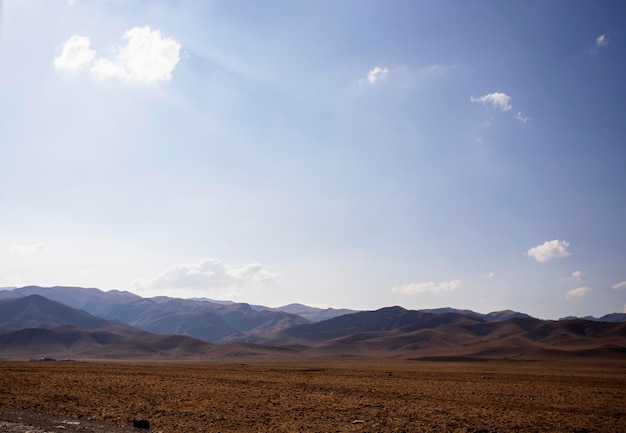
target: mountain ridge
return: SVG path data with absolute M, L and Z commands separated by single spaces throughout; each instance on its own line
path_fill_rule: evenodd
M 438 357 L 474 357 L 496 359 L 528 359 L 556 354 L 563 356 L 623 356 L 626 351 L 626 322 L 603 322 L 579 319 L 553 321 L 534 318 L 522 313 L 506 310 L 484 314 L 450 308 L 426 310 L 408 310 L 400 306 L 392 306 L 370 311 L 358 311 L 315 322 L 285 311 L 259 310 L 249 304 L 226 303 L 214 304 L 204 300 L 189 300 L 165 297 L 143 298 L 118 292 L 111 295 L 122 304 L 104 300 L 99 309 L 104 317 L 99 317 L 35 294 L 20 297 L 16 295 L 37 291 L 60 296 L 62 288 L 51 290 L 31 287 L 22 292 L 11 293 L 12 299 L 0 300 L 0 333 L 0 355 L 4 354 L 1 343 L 15 338 L 15 332 L 37 341 L 42 341 L 43 331 L 25 333 L 23 329 L 45 329 L 50 341 L 66 341 L 69 331 L 80 334 L 76 341 L 92 344 L 99 343 L 94 333 L 101 324 L 114 335 L 140 333 L 167 335 L 177 334 L 193 339 L 186 342 L 188 348 L 197 347 L 196 356 L 210 356 L 211 349 L 196 342 L 219 343 L 221 350 L 228 352 L 233 345 L 249 344 L 242 357 L 261 352 L 298 354 L 321 356 L 377 356 L 409 358 Z M 135 356 L 156 356 L 158 350 L 142 349 L 142 341 L 125 338 L 122 342 L 112 341 L 109 348 Z M 98 298 L 106 296 L 106 292 L 89 289 L 71 288 L 66 293 L 82 295 L 73 302 L 93 307 L 90 296 Z M 90 352 L 94 356 L 104 349 L 96 347 Z M 185 350 L 179 349 L 180 357 L 190 356 Z M 83 322 L 95 329 L 82 329 Z M 174 356 L 175 350 L 168 350 L 169 356 Z
M 96 315 L 100 315 L 112 306 L 135 301 L 150 299 L 155 300 L 159 299 L 176 300 L 187 302 L 206 302 L 211 305 L 225 307 L 236 305 L 247 305 L 253 310 L 260 311 L 265 310 L 288 313 L 298 315 L 312 322 L 324 320 L 341 315 L 359 312 L 359 310 L 343 308 L 320 308 L 308 306 L 300 303 L 293 303 L 277 307 L 270 307 L 224 300 L 214 300 L 207 298 L 174 298 L 166 296 L 161 296 L 146 298 L 127 291 L 113 290 L 104 291 L 100 289 L 63 286 L 44 287 L 38 286 L 26 286 L 18 288 L 12 287 L 0 288 L 0 300 L 24 296 L 28 294 L 40 294 L 50 299 L 60 301 L 72 307 L 82 309 Z M 514 317 L 534 317 L 525 313 L 508 309 L 484 313 L 479 313 L 472 310 L 447 307 L 420 309 L 415 311 L 433 312 L 437 313 L 454 312 L 485 317 L 495 320 L 501 320 Z M 588 316 L 581 317 L 575 316 L 567 316 L 556 320 L 570 320 L 576 318 L 581 318 L 594 321 L 621 322 L 626 321 L 626 313 L 615 312 L 606 314 L 600 317 Z M 68 301 L 68 295 L 73 299 Z
M 184 335 L 169 334 L 161 335 L 146 332 L 127 325 L 108 321 L 38 295 L 29 295 L 25 297 L 0 301 L 0 311 L 4 326 L 0 331 L 0 358 L 15 358 L 32 357 L 44 359 L 61 358 L 128 360 L 137 359 L 174 360 L 188 359 L 193 360 L 222 359 L 227 360 L 238 357 L 264 357 L 279 354 L 292 354 L 291 349 L 237 343 L 219 346 L 203 340 Z M 83 325 L 89 328 L 77 326 L 77 319 Z
M 17 330 L 27 328 L 47 327 L 65 325 L 70 325 L 92 330 L 96 329 L 100 329 L 108 325 L 108 321 L 85 312 L 51 300 L 38 294 L 32 294 L 21 298 L 0 301 L 0 329 L 11 330 Z

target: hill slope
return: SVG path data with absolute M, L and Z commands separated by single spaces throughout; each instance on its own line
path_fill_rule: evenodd
M 194 356 L 207 353 L 214 348 L 212 344 L 191 337 L 176 335 L 155 335 L 124 325 L 111 322 L 38 295 L 30 295 L 25 297 L 0 301 L 0 328 L 4 331 L 0 335 L 0 354 L 5 357 L 37 356 L 127 358 L 142 357 L 158 355 L 162 357 L 177 357 Z
M 107 320 L 97 317 L 80 310 L 75 309 L 61 303 L 56 302 L 39 295 L 29 295 L 22 298 L 12 299 L 0 301 L 0 329 L 9 330 L 16 330 L 26 328 L 34 328 L 41 327 L 46 328 L 63 325 L 70 325 L 87 329 L 100 329 L 110 324 Z
M 232 353 L 247 356 L 258 352 L 318 355 L 350 355 L 396 357 L 407 359 L 436 359 L 503 358 L 526 359 L 549 356 L 626 356 L 626 322 L 600 322 L 581 319 L 546 321 L 508 310 L 484 315 L 470 311 L 446 308 L 420 311 L 408 310 L 398 306 L 337 316 L 327 320 L 313 322 L 294 314 L 235 303 L 214 303 L 203 300 L 188 300 L 164 297 L 144 298 L 122 292 L 114 292 L 111 298 L 121 302 L 106 299 L 106 293 L 93 289 L 68 288 L 67 293 L 80 295 L 72 302 L 94 306 L 93 300 L 103 300 L 98 308 L 103 317 L 97 317 L 36 295 L 17 296 L 34 291 L 62 296 L 64 288 L 29 288 L 15 290 L 0 303 L 0 355 L 5 354 L 5 350 L 36 351 L 44 348 L 92 356 L 105 356 L 108 352 L 120 356 L 196 356 L 215 356 L 214 347 L 204 345 L 208 342 L 229 343 L 219 348 L 221 353 Z M 174 346 L 151 333 L 187 335 L 183 337 L 165 336 Z
M 256 309 L 245 303 L 215 303 L 204 300 L 182 299 L 166 297 L 143 298 L 127 292 L 113 291 L 104 292 L 98 289 L 88 289 L 73 287 L 58 287 L 46 288 L 35 286 L 30 286 L 12 290 L 0 291 L 0 299 L 15 299 L 35 294 L 66 304 L 71 307 L 84 310 L 91 314 L 110 320 L 121 322 L 148 332 L 160 334 L 182 334 L 202 339 L 209 342 L 219 342 L 231 336 L 244 340 L 247 333 L 257 334 L 266 332 L 270 333 L 291 326 L 310 323 L 310 321 L 300 316 L 280 311 L 272 311 L 268 309 Z
M 496 322 L 483 317 L 453 313 L 431 313 L 407 310 L 400 307 L 390 307 L 374 311 L 351 314 L 321 322 L 293 327 L 269 338 L 255 339 L 257 343 L 288 346 L 315 353 L 343 353 L 421 357 L 447 357 L 510 358 L 523 359 L 559 355 L 576 356 L 580 355 L 621 356 L 626 355 L 626 323 L 609 323 L 595 322 L 578 319 L 570 321 L 544 321 L 532 318 L 518 317 Z
M 183 335 L 157 335 L 140 330 L 130 326 L 105 320 L 38 295 L 30 295 L 25 297 L 0 301 L 0 316 L 3 327 L 0 331 L 0 358 L 31 358 L 52 357 L 56 358 L 121 359 L 166 359 L 170 360 L 189 359 L 197 360 L 218 359 L 273 357 L 296 356 L 293 350 L 240 343 L 218 346 L 199 339 Z

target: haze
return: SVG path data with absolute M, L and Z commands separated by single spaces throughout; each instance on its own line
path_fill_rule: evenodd
M 295 2 L 40 0 L 4 0 L 0 6 L 0 287 L 63 285 L 125 290 L 144 296 L 205 297 L 273 306 L 294 303 L 370 310 L 394 304 L 417 310 L 447 306 L 485 312 L 512 308 L 541 318 L 626 312 L 626 81 L 626 7 L 622 1 L 491 2 L 443 1 L 331 1 Z

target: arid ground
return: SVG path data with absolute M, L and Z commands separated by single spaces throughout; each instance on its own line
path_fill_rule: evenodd
M 115 425 L 131 426 L 134 418 L 148 419 L 152 431 L 177 432 L 537 432 L 626 432 L 626 360 L 600 361 L 570 361 L 563 362 L 401 362 L 338 362 L 299 364 L 278 363 L 270 364 L 106 363 L 102 362 L 0 362 L 0 406 L 23 409 Z

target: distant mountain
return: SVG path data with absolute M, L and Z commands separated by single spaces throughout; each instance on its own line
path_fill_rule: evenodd
M 443 308 L 427 309 L 421 309 L 416 311 L 427 313 L 439 314 L 448 313 L 453 313 L 471 316 L 478 317 L 484 317 L 485 315 L 476 312 L 471 310 L 463 309 L 459 309 L 448 307 L 441 307 Z
M 527 359 L 558 354 L 570 356 L 626 356 L 626 323 L 607 323 L 576 320 L 569 322 L 547 321 L 532 318 L 520 317 L 497 321 L 474 315 L 452 313 L 436 313 L 407 310 L 400 307 L 390 307 L 374 311 L 360 312 L 338 317 L 322 322 L 292 327 L 269 338 L 254 340 L 258 343 L 291 347 L 311 353 L 394 354 L 398 356 L 453 358 L 500 358 Z
M 463 309 L 458 309 L 446 307 L 447 308 L 428 309 L 416 310 L 421 312 L 438 314 L 445 313 L 452 313 L 459 314 L 476 317 L 480 317 L 484 318 L 488 320 L 497 321 L 506 320 L 514 318 L 532 318 L 532 316 L 524 313 L 516 312 L 511 310 L 507 310 L 497 311 L 486 314 L 482 314 L 471 310 Z
M 216 304 L 231 305 L 236 303 L 236 302 L 228 300 L 214 300 L 209 298 L 201 297 L 199 298 L 190 298 L 191 300 L 208 302 Z M 262 310 L 263 307 L 258 308 Z
M 74 326 L 86 329 L 100 329 L 110 324 L 107 320 L 92 315 L 85 312 L 51 300 L 39 295 L 29 295 L 22 298 L 12 299 L 0 301 L 0 329 L 7 330 L 15 330 L 27 328 L 47 328 L 68 325 Z
M 356 312 L 355 310 L 345 309 L 340 309 L 328 308 L 324 309 L 312 307 L 297 303 L 294 303 L 283 306 L 275 307 L 269 307 L 261 305 L 249 305 L 253 310 L 260 311 L 264 310 L 280 312 L 284 312 L 297 315 L 313 322 L 325 320 L 342 315 Z M 237 304 L 233 301 L 219 300 L 214 300 L 206 298 L 193 298 L 193 300 L 204 301 L 215 304 L 228 305 Z
M 605 322 L 626 322 L 626 313 L 611 313 L 598 318 L 591 316 L 586 316 L 581 318 L 582 319 L 590 321 Z M 575 316 L 567 316 L 558 320 L 574 320 L 579 319 L 579 317 Z
M 181 335 L 156 335 L 125 325 L 113 323 L 38 295 L 30 295 L 20 298 L 0 301 L 0 317 L 2 328 L 0 332 L 0 358 L 14 358 L 35 357 L 93 359 L 194 359 L 198 360 L 255 357 L 296 356 L 292 350 L 255 345 L 235 344 L 218 346 L 199 339 Z
M 626 322 L 626 313 L 612 313 L 603 316 L 596 320 L 606 322 Z
M 345 309 L 340 309 L 328 308 L 324 309 L 312 307 L 297 303 L 293 303 L 285 306 L 271 308 L 267 307 L 262 307 L 271 311 L 280 311 L 301 316 L 312 322 L 317 322 L 330 319 L 339 316 L 356 312 L 355 310 Z
M 263 310 L 257 311 L 249 305 L 244 303 L 222 304 L 215 304 L 205 301 L 197 301 L 163 297 L 143 299 L 131 304 L 113 306 L 107 311 L 103 312 L 103 317 L 113 320 L 118 320 L 147 331 L 158 333 L 177 333 L 193 336 L 211 342 L 218 342 L 234 335 L 241 337 L 238 341 L 245 341 L 244 335 L 248 333 L 266 333 L 296 325 L 310 323 L 308 320 L 293 314 Z M 132 314 L 128 314 L 130 308 Z
M 516 318 L 529 319 L 533 317 L 527 314 L 513 311 L 511 310 L 500 310 L 502 311 L 497 311 L 486 314 L 485 317 L 489 319 L 499 321 L 512 319 Z
M 100 316 L 104 311 L 112 306 L 135 301 L 143 298 L 129 292 L 114 290 L 105 292 L 95 288 L 64 287 L 60 286 L 45 288 L 37 286 L 28 286 L 11 290 L 0 291 L 0 300 L 5 299 L 13 299 L 30 295 L 36 294 L 72 307 L 86 311 L 92 314 Z
M 413 332 L 422 329 L 431 329 L 446 324 L 454 323 L 471 324 L 488 322 L 484 318 L 454 313 L 434 313 L 410 310 L 397 306 L 371 311 L 359 312 L 338 317 L 317 323 L 292 327 L 283 332 L 280 337 L 295 338 L 302 338 L 314 341 L 328 341 L 338 339 L 353 341 L 368 339 L 368 333 L 376 334 L 391 332 L 396 334 Z
M 325 314 L 331 315 L 349 310 L 327 310 L 293 304 L 273 309 L 241 303 L 161 297 L 145 298 L 126 292 L 61 287 L 45 288 L 32 286 L 0 292 L 0 355 L 5 356 L 9 347 L 23 353 L 46 347 L 44 341 L 56 342 L 55 351 L 67 346 L 69 352 L 92 356 L 105 356 L 108 349 L 118 356 L 172 356 L 197 351 L 199 357 L 218 356 L 215 348 L 204 343 L 221 343 L 219 356 L 273 356 L 277 354 L 329 356 L 338 355 L 399 357 L 405 359 L 495 358 L 534 359 L 544 356 L 626 356 L 626 322 L 610 322 L 605 319 L 620 320 L 622 314 L 607 315 L 600 321 L 579 319 L 552 321 L 538 320 L 523 313 L 507 310 L 483 314 L 467 310 L 444 308 L 428 310 L 407 310 L 398 306 L 338 315 L 325 320 L 318 320 Z M 179 334 L 191 340 L 172 338 L 164 341 L 153 334 Z M 43 298 L 50 295 L 70 305 Z M 87 311 L 79 310 L 72 305 L 82 305 Z M 306 315 L 317 320 L 310 320 L 293 312 Z
M 0 301 L 0 354 L 4 357 L 33 355 L 66 357 L 70 356 L 114 358 L 126 358 L 159 354 L 161 356 L 195 356 L 209 351 L 213 346 L 203 341 L 183 336 L 165 336 L 152 334 L 124 325 L 113 323 L 85 312 L 51 300 L 39 295 L 29 295 L 25 297 Z
M 165 297 L 143 298 L 128 292 L 112 291 L 105 292 L 98 289 L 90 289 L 71 287 L 59 287 L 45 288 L 33 286 L 0 292 L 0 299 L 13 299 L 33 294 L 37 294 L 56 301 L 62 302 L 74 308 L 82 309 L 103 319 L 115 321 L 129 325 L 151 333 L 188 335 L 210 342 L 217 342 L 236 335 L 240 341 L 245 341 L 247 333 L 257 334 L 265 332 L 269 333 L 292 326 L 311 322 L 300 316 L 280 311 L 256 310 L 246 303 L 215 303 L 203 300 L 183 299 Z

